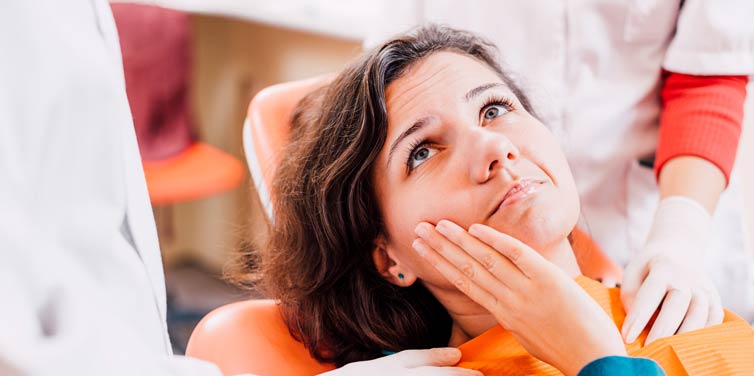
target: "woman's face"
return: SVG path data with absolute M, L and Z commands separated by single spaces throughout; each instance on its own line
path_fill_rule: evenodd
M 451 286 L 441 275 L 412 249 L 415 225 L 424 221 L 435 224 L 442 219 L 448 219 L 467 229 L 473 223 L 486 224 L 523 241 L 536 249 L 543 250 L 564 240 L 577 222 L 579 208 L 578 197 L 569 167 L 557 141 L 545 126 L 525 110 L 517 98 L 492 69 L 472 57 L 452 52 L 438 52 L 427 57 L 411 67 L 387 87 L 388 132 L 386 141 L 373 168 L 375 187 L 386 229 L 382 244 L 402 271 L 431 284 Z

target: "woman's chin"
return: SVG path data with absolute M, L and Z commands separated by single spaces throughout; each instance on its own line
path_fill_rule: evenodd
M 575 225 L 577 218 L 571 219 L 557 214 L 562 214 L 562 212 L 549 211 L 548 213 L 541 213 L 533 207 L 516 216 L 511 215 L 501 219 L 491 218 L 488 225 L 497 230 L 513 237 L 528 245 L 534 249 L 540 251 L 559 243 L 566 238 Z

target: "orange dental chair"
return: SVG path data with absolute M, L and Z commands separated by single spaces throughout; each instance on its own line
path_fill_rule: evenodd
M 203 318 L 194 330 L 188 344 L 186 355 L 216 363 L 225 375 L 248 373 L 262 376 L 271 375 L 313 375 L 333 369 L 332 365 L 320 363 L 313 359 L 303 345 L 292 337 L 279 312 L 278 305 L 272 300 L 248 300 L 227 305 L 216 309 Z M 318 87 L 327 83 L 330 76 L 274 85 L 261 91 L 251 100 L 243 130 L 243 142 L 250 171 L 261 201 L 270 219 L 272 214 L 270 185 L 279 159 L 279 153 L 289 136 L 289 123 L 293 108 L 303 96 Z M 576 228 L 571 238 L 582 272 L 593 279 L 621 280 L 622 270 L 604 255 L 585 233 Z

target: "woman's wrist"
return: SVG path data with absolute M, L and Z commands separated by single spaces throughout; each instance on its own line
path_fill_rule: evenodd
M 582 351 L 581 354 L 574 354 L 575 356 L 565 359 L 569 364 L 560 369 L 565 375 L 572 376 L 581 376 L 581 371 L 590 364 L 600 359 L 614 357 L 626 357 L 627 353 L 620 335 L 616 331 L 615 335 L 609 336 L 603 336 L 604 341 L 591 344 L 587 343 L 583 343 L 585 351 Z

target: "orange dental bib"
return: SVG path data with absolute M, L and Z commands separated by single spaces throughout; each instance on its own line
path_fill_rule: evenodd
M 648 346 L 642 346 L 649 330 L 644 331 L 635 342 L 625 346 L 629 356 L 650 358 L 656 361 L 664 370 L 668 376 L 697 375 L 754 375 L 754 330 L 747 322 L 727 310 L 722 324 L 654 341 Z M 558 370 L 527 353 L 512 335 L 502 327 L 498 326 L 460 346 L 463 355 L 459 366 L 479 370 L 486 375 L 562 375 Z M 619 329 L 626 317 L 620 298 L 620 290 L 616 288 L 608 288 L 597 282 L 584 277 L 577 277 L 576 281 L 607 313 L 613 320 Z

